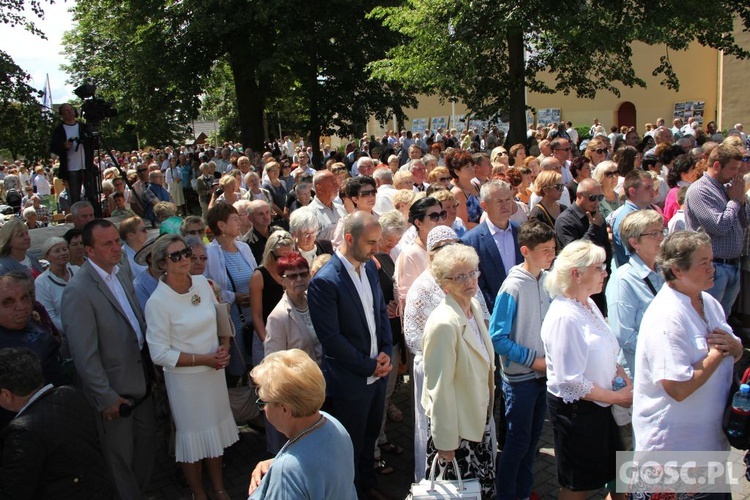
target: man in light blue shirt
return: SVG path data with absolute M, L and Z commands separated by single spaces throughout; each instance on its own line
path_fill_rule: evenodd
M 612 221 L 611 224 L 613 236 L 614 256 L 614 267 L 619 267 L 627 263 L 630 253 L 620 236 L 620 225 L 626 216 L 634 211 L 647 208 L 652 204 L 654 196 L 654 183 L 653 179 L 649 173 L 642 170 L 634 170 L 626 175 L 623 187 L 626 195 L 627 200 L 624 205 L 610 215 Z

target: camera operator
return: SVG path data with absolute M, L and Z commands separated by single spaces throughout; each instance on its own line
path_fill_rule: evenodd
M 93 168 L 93 151 L 89 146 L 87 141 L 90 136 L 87 126 L 77 120 L 78 114 L 72 105 L 65 103 L 60 107 L 59 111 L 62 121 L 53 131 L 50 150 L 59 156 L 60 164 L 59 172 L 60 178 L 68 182 L 68 191 L 71 205 L 81 200 L 81 191 L 84 181 L 86 168 Z

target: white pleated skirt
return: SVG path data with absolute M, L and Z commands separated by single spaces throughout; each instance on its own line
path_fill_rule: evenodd
M 171 410 L 176 429 L 176 462 L 193 463 L 202 459 L 222 456 L 225 448 L 239 440 L 239 433 L 231 411 L 225 379 L 224 370 L 215 370 L 212 369 L 195 373 L 175 372 L 165 372 L 165 381 Z

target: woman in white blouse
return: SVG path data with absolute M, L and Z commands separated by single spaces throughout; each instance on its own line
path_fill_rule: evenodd
M 706 292 L 714 283 L 713 253 L 710 237 L 704 233 L 679 231 L 668 236 L 662 244 L 662 254 L 656 259 L 663 272 L 667 286 L 662 287 L 644 314 L 635 354 L 635 381 L 633 408 L 633 426 L 637 451 L 721 451 L 730 449 L 721 427 L 724 408 L 729 394 L 734 363 L 742 357 L 743 346 L 727 323 L 720 303 Z
M 604 249 L 582 239 L 567 245 L 558 256 L 544 286 L 554 299 L 543 322 L 541 331 L 547 364 L 548 407 L 553 428 L 558 480 L 561 486 L 559 499 L 584 499 L 616 477 L 615 454 L 619 446 L 618 429 L 611 413 L 610 405 L 630 406 L 632 401 L 632 383 L 622 368 L 616 362 L 619 349 L 618 342 L 590 296 L 601 291 L 606 272 Z M 611 386 L 618 375 L 627 382 L 627 387 L 615 392 Z

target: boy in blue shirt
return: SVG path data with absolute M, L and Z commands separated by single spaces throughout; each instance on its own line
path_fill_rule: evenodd
M 529 220 L 520 227 L 517 240 L 525 262 L 512 268 L 498 293 L 490 323 L 489 333 L 495 350 L 501 358 L 502 368 L 502 379 L 507 425 L 507 437 L 498 463 L 497 480 L 497 500 L 524 500 L 531 498 L 533 481 L 533 464 L 547 409 L 546 398 L 546 365 L 541 334 L 542 322 L 551 302 L 551 298 L 544 288 L 545 270 L 550 267 L 555 257 L 556 241 L 554 230 L 538 220 Z

